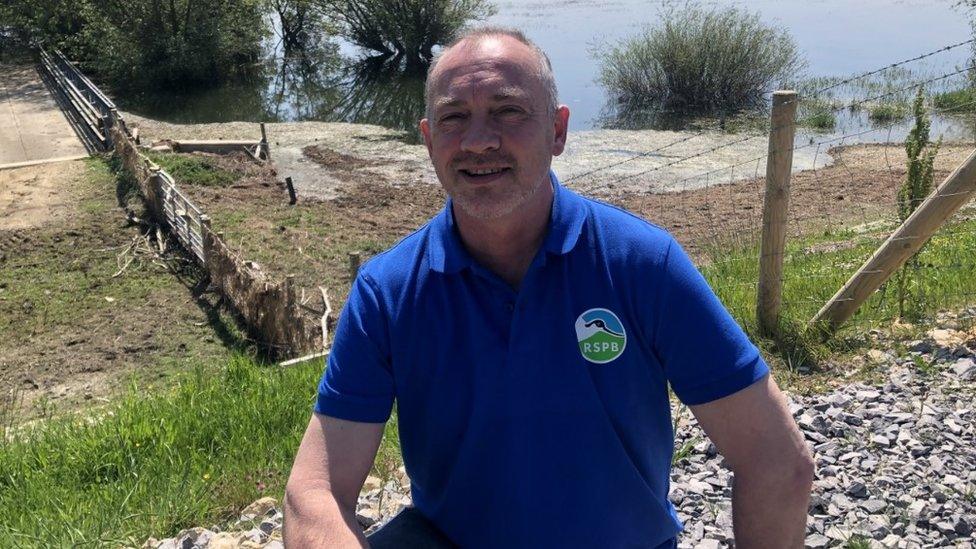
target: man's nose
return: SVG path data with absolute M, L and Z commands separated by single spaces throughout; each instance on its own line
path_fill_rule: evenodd
M 461 143 L 461 147 L 464 151 L 478 154 L 498 149 L 500 146 L 500 134 L 495 124 L 489 119 L 481 117 L 473 117 L 464 135 Z

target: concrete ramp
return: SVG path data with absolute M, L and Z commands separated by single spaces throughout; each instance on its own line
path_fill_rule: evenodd
M 34 67 L 19 65 L 0 65 L 0 168 L 64 159 L 84 157 L 88 152 L 38 74 Z

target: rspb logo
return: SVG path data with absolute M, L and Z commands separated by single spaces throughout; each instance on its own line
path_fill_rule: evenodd
M 584 312 L 576 319 L 575 328 L 580 351 L 583 357 L 592 363 L 603 364 L 613 361 L 622 354 L 626 346 L 626 332 L 619 318 L 611 310 L 600 308 L 593 308 Z

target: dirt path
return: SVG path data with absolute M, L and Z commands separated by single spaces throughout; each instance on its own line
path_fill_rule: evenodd
M 0 65 L 0 167 L 10 164 L 51 159 L 85 156 L 87 152 L 33 67 L 13 65 Z
M 69 205 L 73 197 L 67 185 L 78 176 L 78 162 L 61 162 L 16 169 L 0 170 L 0 231 L 40 227 L 54 221 L 63 219 L 70 211 Z

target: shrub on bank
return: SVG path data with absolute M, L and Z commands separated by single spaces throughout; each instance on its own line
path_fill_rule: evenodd
M 602 55 L 601 81 L 618 102 L 633 104 L 659 104 L 689 112 L 705 114 L 736 111 L 764 104 L 763 94 L 779 83 L 794 77 L 803 66 L 797 47 L 788 33 L 763 23 L 757 15 L 737 8 L 711 9 L 690 7 L 666 13 L 658 26 L 647 29 L 640 35 L 621 42 Z

